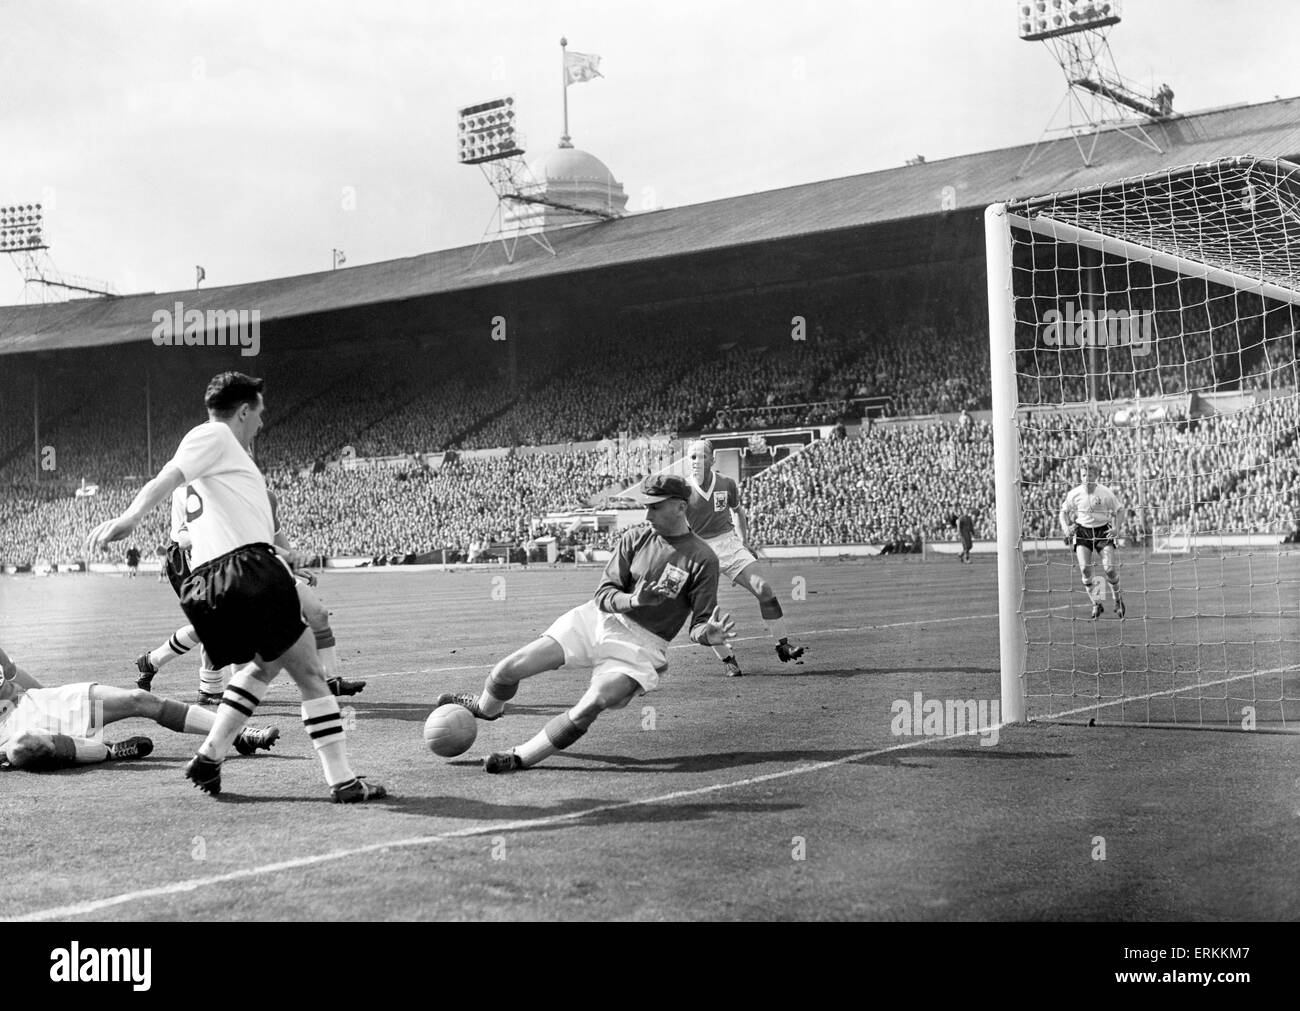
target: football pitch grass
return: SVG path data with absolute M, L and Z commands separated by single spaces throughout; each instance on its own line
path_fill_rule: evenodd
M 288 678 L 275 682 L 253 722 L 280 726 L 283 736 L 272 753 L 227 760 L 219 800 L 193 790 L 181 770 L 198 741 L 136 719 L 110 727 L 108 740 L 146 733 L 157 747 L 147 760 L 48 773 L 0 772 L 5 877 L 0 918 L 73 920 L 678 919 L 1047 920 L 1288 919 L 1300 905 L 1294 855 L 1300 836 L 1300 741 L 1285 735 L 1057 725 L 1010 726 L 993 735 L 895 734 L 920 727 L 896 712 L 921 700 L 996 700 L 999 696 L 995 568 L 990 559 L 770 564 L 794 636 L 809 647 L 802 667 L 777 662 L 751 597 L 729 586 L 719 596 L 738 621 L 744 678 L 727 679 L 711 652 L 678 638 L 659 690 L 601 718 L 572 749 L 525 773 L 488 777 L 482 756 L 525 741 L 582 695 L 589 672 L 564 668 L 526 681 L 504 719 L 483 725 L 468 755 L 446 761 L 428 753 L 420 733 L 438 692 L 478 690 L 491 663 L 537 636 L 559 613 L 591 597 L 600 569 L 323 574 L 318 590 L 332 612 L 344 675 L 369 681 L 364 694 L 342 700 L 354 767 L 390 788 L 392 800 L 355 807 L 331 805 Z M 0 578 L 0 644 L 47 686 L 87 680 L 132 687 L 135 658 L 184 622 L 171 590 L 152 577 Z M 198 659 L 188 655 L 166 668 L 153 682 L 158 694 L 193 701 Z M 1087 607 L 1080 590 L 1066 607 L 1082 620 Z

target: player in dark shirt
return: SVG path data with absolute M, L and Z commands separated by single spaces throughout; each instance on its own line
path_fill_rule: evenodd
M 128 569 L 128 578 L 136 578 L 141 555 L 140 551 L 133 545 L 127 549 L 125 556 L 126 562 Z
M 962 563 L 971 563 L 970 554 L 973 543 L 974 529 L 974 524 L 970 514 L 962 513 L 956 519 L 956 525 L 962 546 L 962 550 L 959 557 Z
M 462 704 L 480 719 L 495 720 L 503 714 L 506 702 L 515 696 L 520 680 L 569 664 L 593 668 L 590 687 L 576 706 L 553 718 L 537 736 L 508 752 L 490 754 L 484 764 L 489 773 L 506 773 L 528 768 L 576 742 L 604 710 L 621 708 L 638 695 L 654 690 L 667 667 L 666 648 L 688 620 L 691 640 L 700 644 L 722 644 L 734 634 L 734 621 L 717 606 L 718 560 L 713 551 L 691 531 L 685 515 L 690 492 L 683 478 L 658 474 L 644 480 L 638 498 L 646 504 L 648 525 L 629 529 L 622 536 L 592 600 L 567 612 L 553 623 L 541 637 L 496 664 L 480 695 L 443 693 L 435 705 Z

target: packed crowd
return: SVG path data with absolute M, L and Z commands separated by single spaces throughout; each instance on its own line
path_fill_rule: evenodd
M 547 524 L 547 513 L 593 511 L 622 490 L 681 455 L 681 443 L 641 441 L 577 452 L 522 452 L 492 456 L 450 456 L 438 471 L 414 463 L 406 469 L 282 469 L 268 474 L 285 528 L 300 550 L 319 556 L 358 556 L 383 561 L 425 559 L 459 561 L 506 542 L 541 557 L 537 537 L 558 533 L 567 551 L 607 547 L 610 535 Z M 1289 531 L 1300 516 L 1300 399 L 1293 392 L 1231 413 L 1197 416 L 1169 414 L 1138 426 L 1117 426 L 1107 416 L 1034 414 L 1020 425 L 1024 537 L 1059 537 L 1057 513 L 1066 490 L 1078 482 L 1078 462 L 1086 456 L 1102 465 L 1102 477 L 1131 512 L 1121 525 L 1134 536 L 1188 528 L 1225 533 Z M 889 422 L 862 427 L 857 438 L 822 440 L 744 483 L 742 494 L 757 544 L 897 544 L 953 538 L 952 517 L 969 513 L 978 538 L 995 536 L 991 430 L 986 422 L 934 423 Z M 74 497 L 69 485 L 47 482 L 9 485 L 0 501 L 4 563 L 63 562 L 81 559 L 81 541 L 98 520 L 125 507 L 139 484 L 113 482 L 89 497 Z M 167 540 L 167 511 L 159 508 L 134 540 L 146 557 Z
M 819 441 L 798 455 L 746 483 L 743 492 L 755 540 L 762 544 L 890 544 L 920 536 L 923 540 L 953 539 L 952 515 L 968 514 L 974 519 L 977 538 L 993 536 L 992 437 L 987 423 L 927 425 L 891 424 L 862 429 L 862 438 Z
M 1049 415 L 1030 417 L 1020 425 L 1023 515 L 1026 535 L 1053 537 L 1060 533 L 1058 514 L 1063 486 L 1076 480 L 1079 460 L 1094 459 L 1102 469 L 1101 481 L 1114 489 L 1129 512 L 1124 527 L 1138 536 L 1191 528 L 1206 533 L 1286 532 L 1300 515 L 1300 400 L 1293 394 L 1259 402 L 1230 413 L 1191 417 L 1185 410 L 1137 425 L 1116 426 L 1111 418 L 1097 413 L 1071 416 Z

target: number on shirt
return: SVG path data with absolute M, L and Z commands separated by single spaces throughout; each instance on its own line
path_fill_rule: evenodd
M 192 485 L 186 487 L 185 507 L 186 511 L 185 516 L 187 524 L 192 522 L 203 514 L 204 508 L 204 503 L 202 498 Z

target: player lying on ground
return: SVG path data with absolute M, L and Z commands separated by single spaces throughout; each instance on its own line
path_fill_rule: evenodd
M 350 765 L 338 702 L 329 689 L 313 637 L 303 619 L 292 572 L 272 547 L 274 524 L 265 479 L 248 450 L 264 419 L 263 381 L 235 371 L 214 376 L 204 395 L 209 421 L 190 430 L 169 462 L 144 486 L 124 513 L 95 527 L 86 541 L 88 554 L 124 537 L 178 488 L 188 486 L 192 507 L 187 509 L 192 571 L 181 587 L 181 607 L 217 665 L 239 664 L 226 689 L 213 726 L 184 773 L 198 788 L 212 795 L 221 794 L 221 762 L 279 672 L 287 671 L 302 695 L 302 719 L 310 735 L 334 803 L 358 803 L 387 796 L 383 787 L 358 777 Z
M 757 599 L 761 615 L 768 632 L 775 641 L 775 652 L 782 663 L 793 661 L 800 663 L 806 648 L 791 646 L 785 630 L 782 607 L 767 575 L 760 567 L 748 546 L 748 522 L 745 510 L 739 505 L 739 490 L 735 482 L 713 470 L 714 448 L 708 440 L 699 440 L 690 445 L 689 452 L 692 468 L 687 516 L 690 527 L 717 554 L 721 574 L 748 591 Z M 714 652 L 726 667 L 728 676 L 742 676 L 743 672 L 732 648 L 713 646 Z
M 337 673 L 336 641 L 329 623 L 329 612 L 314 590 L 315 577 L 304 569 L 296 569 L 293 575 L 303 615 L 315 635 L 318 653 L 326 669 L 328 686 L 334 696 L 351 696 L 364 690 L 367 681 L 346 679 Z M 179 488 L 172 495 L 172 542 L 167 555 L 165 571 L 179 598 L 181 586 L 189 574 L 189 550 L 192 543 L 186 525 L 188 488 Z M 192 624 L 180 627 L 166 642 L 137 658 L 136 665 L 139 675 L 135 682 L 139 688 L 150 690 L 154 676 L 167 664 L 201 644 Z M 233 670 L 229 666 L 215 671 L 205 649 L 201 649 L 199 705 L 218 705 Z M 279 523 L 277 499 L 268 491 L 275 525 L 275 544 L 282 557 L 295 558 L 295 554 Z
M 134 736 L 114 744 L 96 739 L 105 726 L 129 718 L 142 717 L 178 733 L 206 735 L 215 723 L 215 714 L 200 707 L 162 698 L 145 691 L 82 682 L 55 688 L 44 688 L 37 679 L 18 666 L 0 648 L 0 757 L 14 767 L 40 771 L 76 765 L 144 758 L 153 751 L 153 743 L 148 737 Z M 279 736 L 279 729 L 245 727 L 233 742 L 242 756 L 271 748 Z
M 1124 619 L 1126 612 L 1116 563 L 1113 524 L 1118 520 L 1120 505 L 1114 493 L 1106 486 L 1098 483 L 1100 469 L 1096 464 L 1084 461 L 1079 472 L 1084 482 L 1067 492 L 1061 508 L 1060 522 L 1065 534 L 1066 547 L 1073 547 L 1084 588 L 1092 601 L 1091 619 L 1097 619 L 1103 612 L 1103 591 L 1099 583 L 1093 583 L 1092 558 L 1094 551 L 1100 554 L 1105 577 L 1112 589 L 1117 617 Z
M 496 664 L 480 696 L 444 693 L 435 704 L 461 703 L 480 719 L 495 720 L 503 714 L 505 702 L 514 697 L 521 680 L 568 664 L 592 667 L 591 685 L 576 706 L 554 718 L 535 737 L 509 752 L 491 754 L 484 762 L 488 773 L 504 773 L 531 767 L 578 741 L 603 711 L 623 708 L 635 697 L 655 689 L 667 666 L 666 648 L 689 617 L 693 642 L 721 646 L 734 634 L 734 621 L 717 606 L 718 559 L 705 543 L 689 529 L 685 512 L 690 489 L 680 477 L 659 475 L 644 480 L 639 497 L 646 504 L 649 527 L 633 527 L 624 533 L 592 601 L 570 610 L 553 623 L 541 637 Z

